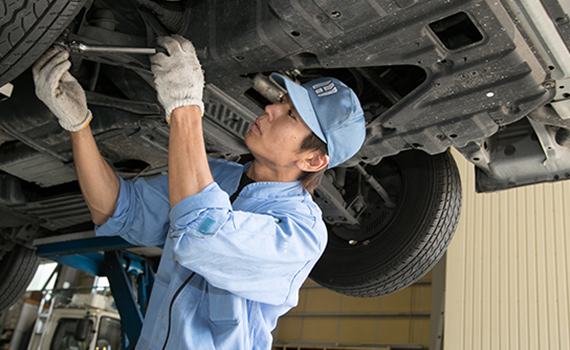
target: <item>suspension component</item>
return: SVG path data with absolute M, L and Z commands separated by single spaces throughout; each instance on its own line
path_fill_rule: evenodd
M 390 198 L 387 192 L 377 180 L 371 175 L 359 164 L 354 167 L 360 172 L 363 177 L 381 197 L 384 201 L 387 208 L 392 208 L 396 207 L 396 205 Z

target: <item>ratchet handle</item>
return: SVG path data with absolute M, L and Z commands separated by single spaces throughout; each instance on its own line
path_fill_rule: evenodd
M 73 53 L 114 53 L 137 54 L 152 55 L 160 52 L 169 55 L 165 48 L 158 46 L 154 48 L 146 48 L 130 47 L 87 44 L 77 41 L 71 41 L 66 43 L 62 42 L 56 42 L 55 44 L 63 46 L 69 51 Z M 201 59 L 206 59 L 208 55 L 208 51 L 207 48 L 197 48 L 196 51 L 197 56 Z
M 76 41 L 70 41 L 67 45 L 71 52 L 78 53 L 118 53 L 135 54 L 139 54 L 152 55 L 158 52 L 166 53 L 165 49 L 161 47 L 153 48 L 124 47 L 120 46 L 112 46 L 102 45 L 86 44 Z

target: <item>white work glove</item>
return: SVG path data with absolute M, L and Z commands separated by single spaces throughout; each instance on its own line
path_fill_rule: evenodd
M 58 119 L 61 126 L 65 129 L 72 132 L 79 131 L 88 125 L 92 117 L 91 111 L 87 107 L 85 93 L 82 87 L 68 71 L 72 63 L 68 60 L 69 54 L 63 47 L 55 46 L 50 49 L 37 61 L 32 70 L 36 88 L 36 94 L 46 105 Z
M 204 76 L 194 47 L 191 42 L 178 35 L 173 35 L 170 37 L 158 37 L 157 44 L 165 48 L 169 55 L 159 52 L 150 58 L 158 99 L 165 109 L 166 113 L 166 121 L 170 122 L 171 114 L 174 109 L 182 106 L 197 105 L 203 114 L 204 110 L 204 106 L 202 100 L 204 84 Z

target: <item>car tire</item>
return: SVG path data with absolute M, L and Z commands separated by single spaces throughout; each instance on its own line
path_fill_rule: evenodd
M 339 226 L 329 226 L 329 239 L 325 252 L 311 273 L 311 278 L 318 283 L 341 294 L 358 297 L 375 297 L 395 292 L 412 284 L 428 272 L 444 254 L 457 226 L 461 209 L 461 184 L 458 170 L 453 158 L 449 152 L 432 156 L 420 151 L 407 151 L 383 160 L 376 166 L 367 166 L 366 171 L 385 187 L 396 206 L 390 209 L 370 186 L 359 191 L 365 195 L 366 208 L 359 218 L 361 225 L 357 227 Z M 347 175 L 347 184 L 358 183 L 358 173 L 354 172 L 351 179 Z M 348 184 L 345 188 L 348 194 L 357 192 Z
M 42 54 L 58 37 L 71 22 L 83 6 L 86 0 L 0 0 L 0 87 L 13 80 L 36 61 Z
M 1 268 L 0 271 L 0 297 L 0 313 L 15 303 L 22 296 L 35 274 L 41 259 L 35 255 L 35 250 L 26 247 L 21 245 L 14 245 L 13 249 L 5 253 L 0 263 Z

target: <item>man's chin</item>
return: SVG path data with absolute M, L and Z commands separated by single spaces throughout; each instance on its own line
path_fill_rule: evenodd
M 253 154 L 254 152 L 255 151 L 251 149 L 255 147 L 252 140 L 252 138 L 254 133 L 250 130 L 245 134 L 244 139 L 245 144 L 249 151 Z

